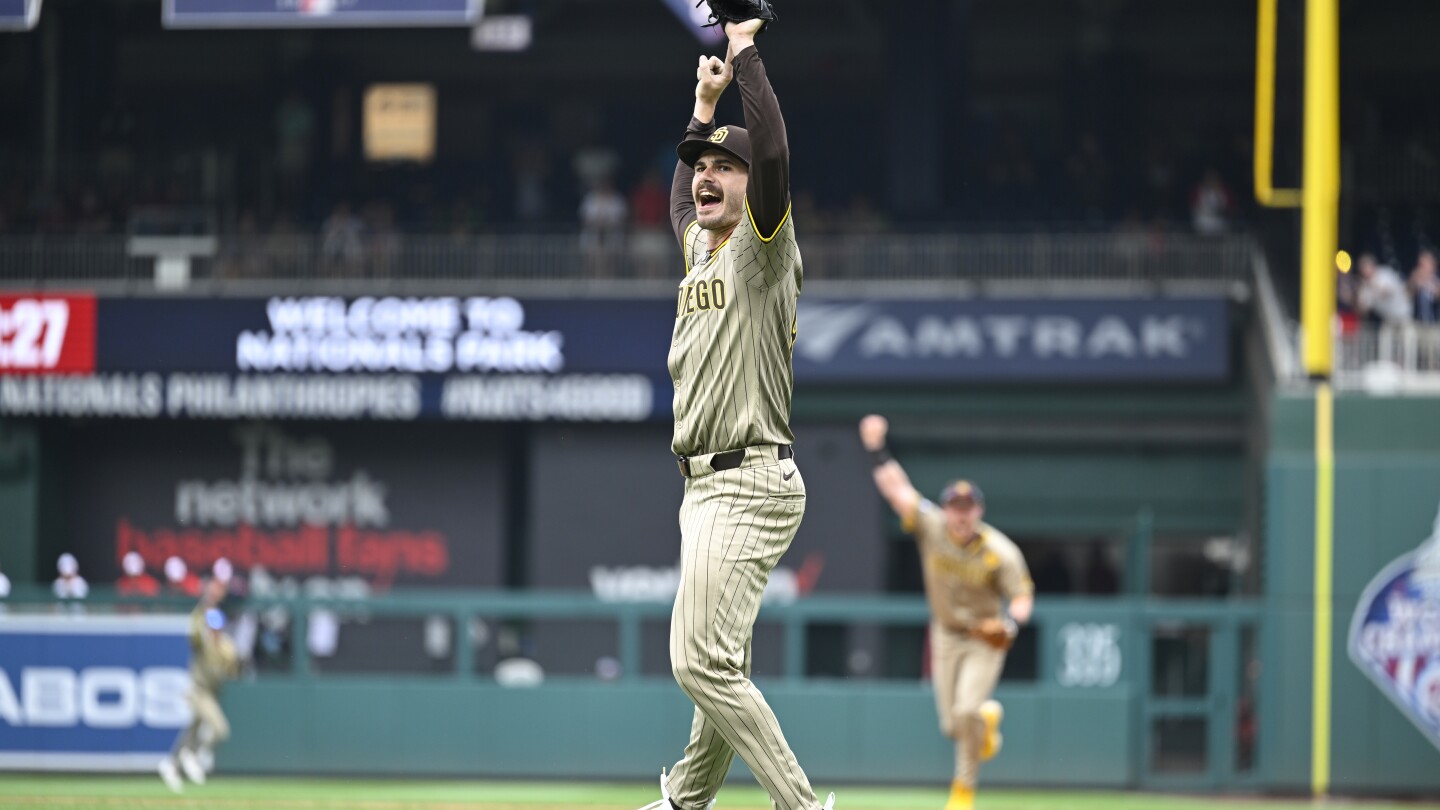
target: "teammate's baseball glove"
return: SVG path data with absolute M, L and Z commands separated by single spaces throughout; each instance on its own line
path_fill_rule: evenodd
M 1008 618 L 998 618 L 992 617 L 976 622 L 970 629 L 970 635 L 975 638 L 998 650 L 1004 651 L 1009 649 L 1013 643 L 1018 632 L 1018 628 L 1015 622 Z
M 710 10 L 710 21 L 707 26 L 722 26 L 728 22 L 742 22 L 754 19 L 760 19 L 764 21 L 760 31 L 778 19 L 769 0 L 698 0 L 696 7 L 707 3 Z

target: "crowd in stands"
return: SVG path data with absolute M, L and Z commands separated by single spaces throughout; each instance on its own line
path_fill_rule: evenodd
M 122 575 L 113 583 L 118 596 L 136 598 L 170 596 L 199 597 L 203 586 L 202 580 L 178 555 L 167 558 L 162 568 L 163 580 L 147 571 L 146 562 L 138 552 L 130 551 L 122 559 Z M 89 596 L 89 583 L 80 572 L 78 559 L 69 552 L 60 555 L 57 561 L 57 575 L 52 584 L 52 592 L 57 599 L 81 601 Z M 213 565 L 209 576 L 227 585 L 229 594 L 243 590 L 243 581 L 237 577 L 233 566 L 228 559 L 220 558 Z M 0 574 L 4 586 L 0 596 L 8 595 L 9 581 Z
M 1432 326 L 1440 323 L 1440 274 L 1437 270 L 1437 255 L 1434 248 L 1427 247 L 1419 250 L 1413 266 L 1405 275 L 1388 264 L 1382 263 L 1373 252 L 1362 252 L 1355 263 L 1353 272 L 1342 272 L 1338 278 L 1337 290 L 1339 315 L 1346 331 L 1352 332 L 1362 326 L 1401 326 L 1409 324 Z
M 668 232 L 669 181 L 674 159 L 668 142 L 624 156 L 599 138 L 579 147 L 557 143 L 557 137 L 512 135 L 513 146 L 483 160 L 438 160 L 433 166 L 339 162 L 318 153 L 314 117 L 288 96 L 277 111 L 272 147 L 259 155 L 240 156 L 207 167 L 199 151 L 179 157 L 147 156 L 132 152 L 133 146 L 99 148 L 92 156 L 46 173 L 31 159 L 0 186 L 0 235 L 127 233 L 138 211 L 157 207 L 202 207 L 212 212 L 219 232 L 249 239 L 318 235 L 336 264 L 382 264 L 401 233 L 463 237 L 498 232 L 576 233 L 587 248 L 601 253 L 634 238 L 641 253 L 650 250 L 653 234 Z M 1176 156 L 1160 139 L 1132 160 L 1092 133 L 1081 133 L 1070 148 L 1036 146 L 1033 132 L 1014 123 L 977 127 L 959 165 L 947 168 L 942 208 L 925 221 L 903 221 L 902 229 L 1048 227 L 1056 230 L 1189 231 L 1212 235 L 1230 232 L 1244 218 L 1238 196 L 1230 190 L 1241 161 L 1199 155 Z M 876 171 L 838 190 L 833 176 L 811 176 L 819 168 L 799 154 L 794 172 L 797 228 L 814 233 L 875 233 L 897 226 L 882 202 L 884 179 Z M 237 275 L 246 275 L 254 256 L 235 257 Z

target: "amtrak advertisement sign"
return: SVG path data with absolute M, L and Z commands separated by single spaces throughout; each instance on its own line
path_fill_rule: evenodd
M 1363 593 L 1352 620 L 1348 643 L 1350 658 L 1389 700 L 1436 746 L 1440 749 L 1440 513 L 1431 535 L 1417 549 L 1398 558 L 1380 572 Z
M 1017 381 L 1213 381 L 1225 378 L 1229 367 L 1228 315 L 1224 299 L 993 299 L 910 301 L 810 300 L 801 299 L 794 355 L 795 379 L 811 381 L 954 381 L 958 382 Z
M 151 770 L 169 752 L 179 730 L 191 720 L 186 695 L 189 690 L 187 620 L 184 616 L 0 616 L 0 769 Z

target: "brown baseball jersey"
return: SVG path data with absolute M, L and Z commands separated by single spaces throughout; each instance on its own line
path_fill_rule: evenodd
M 1003 601 L 1033 592 L 1033 585 L 1023 556 L 1016 545 L 1002 532 L 983 522 L 979 525 L 977 538 L 968 543 L 958 543 L 951 537 L 943 510 L 923 498 L 903 527 L 916 537 L 922 559 L 927 598 L 934 615 L 963 626 L 1002 614 Z
M 757 51 L 750 47 L 735 58 L 735 79 L 741 86 L 753 152 L 743 216 L 727 241 L 709 253 L 706 236 L 696 220 L 691 185 L 693 171 L 682 162 L 678 166 L 672 191 L 672 221 L 684 255 L 686 274 L 677 292 L 676 314 L 668 365 L 674 385 L 673 406 L 675 425 L 671 451 L 682 457 L 760 445 L 785 445 L 795 441 L 789 424 L 793 378 L 791 352 L 796 332 L 796 301 L 802 285 L 802 262 L 789 212 L 788 159 L 783 120 Z M 726 129 L 692 119 L 688 133 L 706 134 L 722 144 Z

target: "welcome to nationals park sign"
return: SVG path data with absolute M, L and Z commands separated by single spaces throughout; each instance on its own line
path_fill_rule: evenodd
M 0 415 L 151 418 L 559 421 L 636 421 L 669 419 L 670 387 L 666 368 L 672 325 L 670 303 L 654 299 L 520 300 L 508 297 L 100 298 L 85 294 L 0 295 Z M 1168 382 L 1216 382 L 1229 374 L 1229 316 L 1224 299 L 1006 299 L 877 301 L 801 297 L 793 359 L 797 385 Z
M 666 366 L 670 327 L 668 306 L 658 302 L 519 301 L 508 297 L 163 299 L 97 298 L 88 294 L 0 295 L 0 415 L 159 418 L 443 419 L 509 421 L 642 421 L 668 414 Z M 615 323 L 626 326 L 617 337 Z

